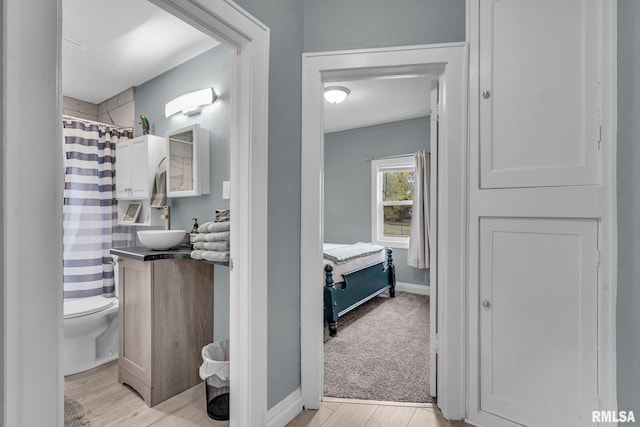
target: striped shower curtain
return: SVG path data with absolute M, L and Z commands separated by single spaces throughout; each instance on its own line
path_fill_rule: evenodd
M 65 183 L 63 213 L 63 258 L 64 266 L 63 293 L 65 299 L 98 295 L 113 296 L 115 292 L 113 265 L 109 252 L 109 248 L 131 246 L 133 234 L 128 227 L 118 226 L 117 207 L 115 196 L 115 157 L 117 141 L 132 138 L 132 129 L 64 118 L 63 124 Z

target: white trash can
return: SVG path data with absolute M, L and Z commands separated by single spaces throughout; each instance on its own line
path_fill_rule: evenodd
M 205 382 L 206 390 L 207 412 L 208 416 L 215 420 L 223 421 L 229 419 L 229 340 L 217 341 L 207 345 L 202 350 L 202 356 L 203 362 L 199 369 L 200 376 Z

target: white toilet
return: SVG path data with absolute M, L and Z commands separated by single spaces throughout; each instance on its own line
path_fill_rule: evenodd
M 63 372 L 65 376 L 88 370 L 109 362 L 118 358 L 119 339 L 118 322 L 118 285 L 117 268 L 115 268 L 114 280 L 117 297 L 107 298 L 101 295 L 64 301 L 64 313 Z M 114 257 L 114 265 L 117 261 L 117 257 Z

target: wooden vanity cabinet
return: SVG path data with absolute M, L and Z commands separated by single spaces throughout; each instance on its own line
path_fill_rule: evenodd
M 188 259 L 165 259 L 150 261 L 140 261 L 128 258 L 120 258 L 119 264 L 120 294 L 120 349 L 118 382 L 131 387 L 141 395 L 147 405 L 151 407 L 201 382 L 198 369 L 202 362 L 201 348 L 213 340 L 213 265 Z

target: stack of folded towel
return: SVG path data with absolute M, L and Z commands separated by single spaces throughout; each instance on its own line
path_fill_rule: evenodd
M 194 239 L 194 249 L 191 253 L 191 258 L 216 262 L 228 262 L 230 257 L 230 220 L 229 210 L 216 210 L 216 220 L 207 222 L 199 226 L 198 231 Z

